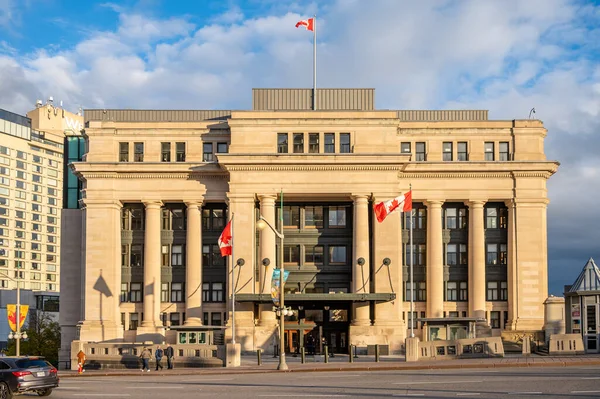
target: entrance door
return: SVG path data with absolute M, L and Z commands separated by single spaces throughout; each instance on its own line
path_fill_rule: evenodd
M 288 329 L 290 330 L 285 330 L 285 349 L 286 353 L 298 353 L 300 345 L 299 344 L 299 330 L 294 330 Z
M 585 307 L 585 318 L 583 338 L 587 353 L 599 353 L 599 346 L 598 339 L 599 335 L 598 324 L 598 316 L 599 304 L 586 304 Z

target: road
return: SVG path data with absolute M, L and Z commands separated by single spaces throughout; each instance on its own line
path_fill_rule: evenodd
M 90 398 L 114 398 L 147 399 L 220 397 L 227 398 L 335 398 L 339 397 L 356 398 L 382 398 L 405 397 L 440 398 L 527 398 L 531 397 L 558 398 L 600 398 L 600 366 L 581 367 L 539 368 L 473 369 L 353 372 L 349 371 L 331 372 L 308 372 L 177 376 L 175 370 L 173 375 L 155 375 L 151 372 L 132 376 L 98 377 L 82 376 L 74 378 L 62 378 L 60 387 L 53 392 L 51 398 L 57 399 Z

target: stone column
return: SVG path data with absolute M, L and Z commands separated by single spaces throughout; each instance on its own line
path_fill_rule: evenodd
M 511 200 L 506 200 L 505 204 L 508 210 L 507 219 L 507 252 L 507 273 L 508 295 L 508 320 L 505 321 L 506 328 L 513 331 L 516 327 L 516 321 L 518 317 L 517 288 L 518 286 L 516 278 L 517 274 L 515 269 L 516 265 L 515 240 L 515 203 Z
M 370 248 L 369 237 L 369 211 L 367 195 L 356 195 L 354 198 L 354 214 L 353 251 L 352 264 L 353 268 L 352 281 L 352 293 L 370 293 L 370 261 L 369 252 Z M 354 317 L 351 324 L 358 326 L 366 326 L 370 325 L 370 319 L 369 302 L 358 302 L 353 305 Z M 360 265 L 358 261 L 359 257 L 364 259 L 364 264 Z
M 485 201 L 477 200 L 473 200 L 468 203 L 469 209 L 469 251 L 470 255 L 469 274 L 469 311 L 470 317 L 485 317 L 486 295 L 485 251 L 484 211 L 484 207 Z
M 427 278 L 427 317 L 443 317 L 444 279 L 443 254 L 442 225 L 442 208 L 443 201 L 439 200 L 430 200 L 425 203 L 428 209 L 427 220 Z
M 274 268 L 276 264 L 276 237 L 273 231 L 267 227 L 259 232 L 260 236 L 260 242 L 259 257 L 257 266 L 259 269 L 259 278 L 257 291 L 262 294 L 270 294 L 272 276 Z M 273 195 L 259 195 L 260 203 L 260 214 L 274 227 L 276 227 L 275 214 L 275 203 L 276 197 Z M 269 326 L 277 324 L 276 316 L 272 309 L 273 304 L 260 304 L 259 324 L 263 326 Z M 265 266 L 262 261 L 266 259 L 269 259 L 269 265 Z
M 185 286 L 186 290 L 186 318 L 185 325 L 196 326 L 202 325 L 202 254 L 201 256 L 202 242 L 201 207 L 201 203 L 197 201 L 186 201 L 187 209 L 186 250 L 186 282 Z
M 144 318 L 141 324 L 142 332 L 145 333 L 154 329 L 161 327 L 160 314 L 160 308 L 161 300 L 160 296 L 161 280 L 161 209 L 162 201 L 145 201 L 144 204 L 146 208 L 144 251 L 144 277 L 143 300 Z

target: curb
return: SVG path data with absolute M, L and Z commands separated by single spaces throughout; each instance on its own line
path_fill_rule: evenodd
M 476 363 L 462 364 L 430 364 L 399 366 L 385 366 L 325 367 L 303 368 L 280 371 L 273 369 L 258 370 L 254 368 L 248 369 L 228 369 L 224 373 L 224 370 L 220 368 L 213 371 L 205 371 L 184 369 L 182 373 L 152 373 L 151 375 L 167 376 L 172 375 L 228 375 L 251 374 L 290 373 L 315 372 L 333 372 L 356 371 L 397 371 L 434 370 L 492 368 L 526 368 L 570 367 L 583 366 L 600 365 L 600 358 L 599 360 L 565 361 L 537 362 L 507 363 L 496 363 L 482 364 Z M 59 375 L 60 379 L 67 378 L 77 378 L 82 376 L 89 377 L 119 377 L 124 376 L 147 375 L 134 372 L 113 372 L 93 371 L 88 374 L 79 375 L 70 373 L 68 374 Z

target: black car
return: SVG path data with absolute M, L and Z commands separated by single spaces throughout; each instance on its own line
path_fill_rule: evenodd
M 53 388 L 58 387 L 59 381 L 57 369 L 48 362 L 42 357 L 0 357 L 0 399 L 9 399 L 16 395 L 27 392 L 36 393 L 40 396 L 49 396 Z

